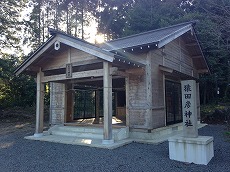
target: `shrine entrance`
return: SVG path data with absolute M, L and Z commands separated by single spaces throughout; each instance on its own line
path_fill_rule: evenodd
M 93 90 L 75 90 L 74 99 L 74 114 L 73 119 L 75 120 L 80 119 L 91 118 L 95 118 L 96 108 L 95 104 L 96 98 L 96 92 Z
M 88 125 L 95 124 L 103 124 L 104 117 L 103 88 L 103 83 L 100 78 L 92 79 L 88 80 L 80 80 L 67 84 L 69 91 L 67 91 L 67 107 L 66 118 L 65 123 L 66 125 L 75 123 L 78 124 Z M 126 125 L 126 101 L 125 82 L 125 78 L 118 77 L 120 78 L 114 78 L 112 84 L 113 89 L 112 90 L 112 124 L 117 125 Z
M 165 92 L 166 110 L 166 124 L 169 125 L 182 122 L 183 120 L 182 116 L 181 99 L 181 84 L 176 82 L 166 80 L 165 83 Z
M 94 118 L 96 117 L 97 104 L 98 105 L 99 115 L 99 117 L 103 117 L 103 92 L 102 90 L 86 89 L 75 89 L 74 94 L 74 111 L 73 120 L 81 119 Z M 112 91 L 112 115 L 115 116 L 116 114 L 116 100 L 117 92 Z M 98 99 L 96 98 L 96 94 L 98 94 L 99 98 Z M 98 103 L 95 101 L 99 101 Z

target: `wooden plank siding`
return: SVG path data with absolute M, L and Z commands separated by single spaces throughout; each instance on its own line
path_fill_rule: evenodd
M 94 59 L 98 59 L 96 57 L 80 50 L 72 48 L 70 48 L 70 58 L 71 56 L 70 60 L 71 58 L 70 62 L 80 62 Z
M 48 70 L 64 68 L 66 67 L 66 64 L 71 63 L 83 63 L 89 61 L 93 59 L 97 59 L 98 58 L 94 56 L 77 49 L 71 48 L 64 50 L 61 52 L 52 56 L 48 56 L 42 59 L 45 59 L 40 62 L 43 67 L 43 70 Z
M 55 69 L 64 68 L 66 67 L 66 63 L 68 63 L 68 50 L 64 50 L 66 51 L 63 51 L 55 55 L 52 55 L 44 57 L 39 63 L 40 66 L 42 66 L 42 70 L 48 70 Z
M 176 39 L 165 46 L 164 50 L 165 56 L 164 62 L 164 66 L 168 67 L 186 74 L 192 76 L 194 75 L 193 63 L 192 59 L 189 54 L 188 48 L 186 47 L 184 41 L 180 38 L 178 38 Z
M 153 128 L 155 128 L 165 126 L 165 111 L 164 84 L 164 76 L 163 72 L 159 70 L 159 65 L 163 65 L 164 60 L 162 55 L 161 50 L 156 50 L 151 52 L 152 60 L 152 66 L 151 64 L 152 72 L 152 88 L 153 92 L 152 97 L 152 116 L 153 125 L 152 123 Z

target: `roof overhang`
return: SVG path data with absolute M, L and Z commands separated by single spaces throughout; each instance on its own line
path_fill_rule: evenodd
M 54 47 L 55 42 L 59 42 L 65 44 L 69 46 L 80 50 L 92 55 L 101 59 L 109 62 L 113 62 L 114 58 L 114 54 L 110 52 L 103 50 L 100 48 L 94 45 L 77 38 L 75 38 L 71 36 L 65 34 L 57 33 L 58 34 L 54 34 L 43 44 L 30 56 L 14 71 L 16 75 L 18 75 L 24 71 L 32 64 L 36 62 L 41 56 L 44 53 L 51 47 L 53 46 Z
M 199 79 L 189 75 L 183 73 L 176 70 L 172 69 L 171 68 L 160 65 L 159 64 L 159 69 L 167 74 L 171 76 L 175 76 L 181 79 L 182 80 L 196 80 L 194 81 L 199 82 Z

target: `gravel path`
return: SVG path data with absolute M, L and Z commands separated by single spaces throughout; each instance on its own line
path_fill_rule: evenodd
M 193 171 L 202 172 L 211 171 L 230 172 L 230 141 L 224 135 L 225 127 L 220 125 L 210 125 L 199 130 L 200 135 L 214 135 L 214 142 L 215 156 L 207 166 L 203 165 L 188 164 L 180 162 L 173 161 L 168 158 L 168 141 L 158 145 L 154 145 L 134 143 L 112 150 L 100 149 L 81 146 L 76 146 L 54 143 L 35 141 L 27 140 L 23 139 L 24 136 L 34 134 L 30 132 L 20 131 L 0 136 L 0 172 L 28 172 L 32 171 L 35 172 L 39 171 L 50 172 L 69 172 L 73 171 L 92 172 L 106 172 L 115 171 L 120 172 L 124 171 L 139 172 L 149 172 L 147 171 L 155 172 L 168 171 L 175 172 L 179 171 L 184 172 L 189 172 Z

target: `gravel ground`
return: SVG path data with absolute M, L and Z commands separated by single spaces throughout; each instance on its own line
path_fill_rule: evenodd
M 153 172 L 170 171 L 174 172 L 179 171 L 184 172 L 199 171 L 197 172 L 211 171 L 230 172 L 230 139 L 224 136 L 225 127 L 220 125 L 210 125 L 199 130 L 199 135 L 210 135 L 214 136 L 214 150 L 215 156 L 207 166 L 184 163 L 170 160 L 168 153 L 168 141 L 158 145 L 142 144 L 134 143 L 112 150 L 93 148 L 88 147 L 45 142 L 27 140 L 22 138 L 25 136 L 34 134 L 30 131 L 18 131 L 13 133 L 9 133 L 4 135 L 0 135 L 0 172 L 28 172 L 32 171 L 34 172 L 41 171 L 50 172 L 48 171 L 57 172 L 83 171 L 86 172 L 105 172 L 116 171 L 120 172 L 124 171 L 139 172 L 146 172 L 150 171 Z

